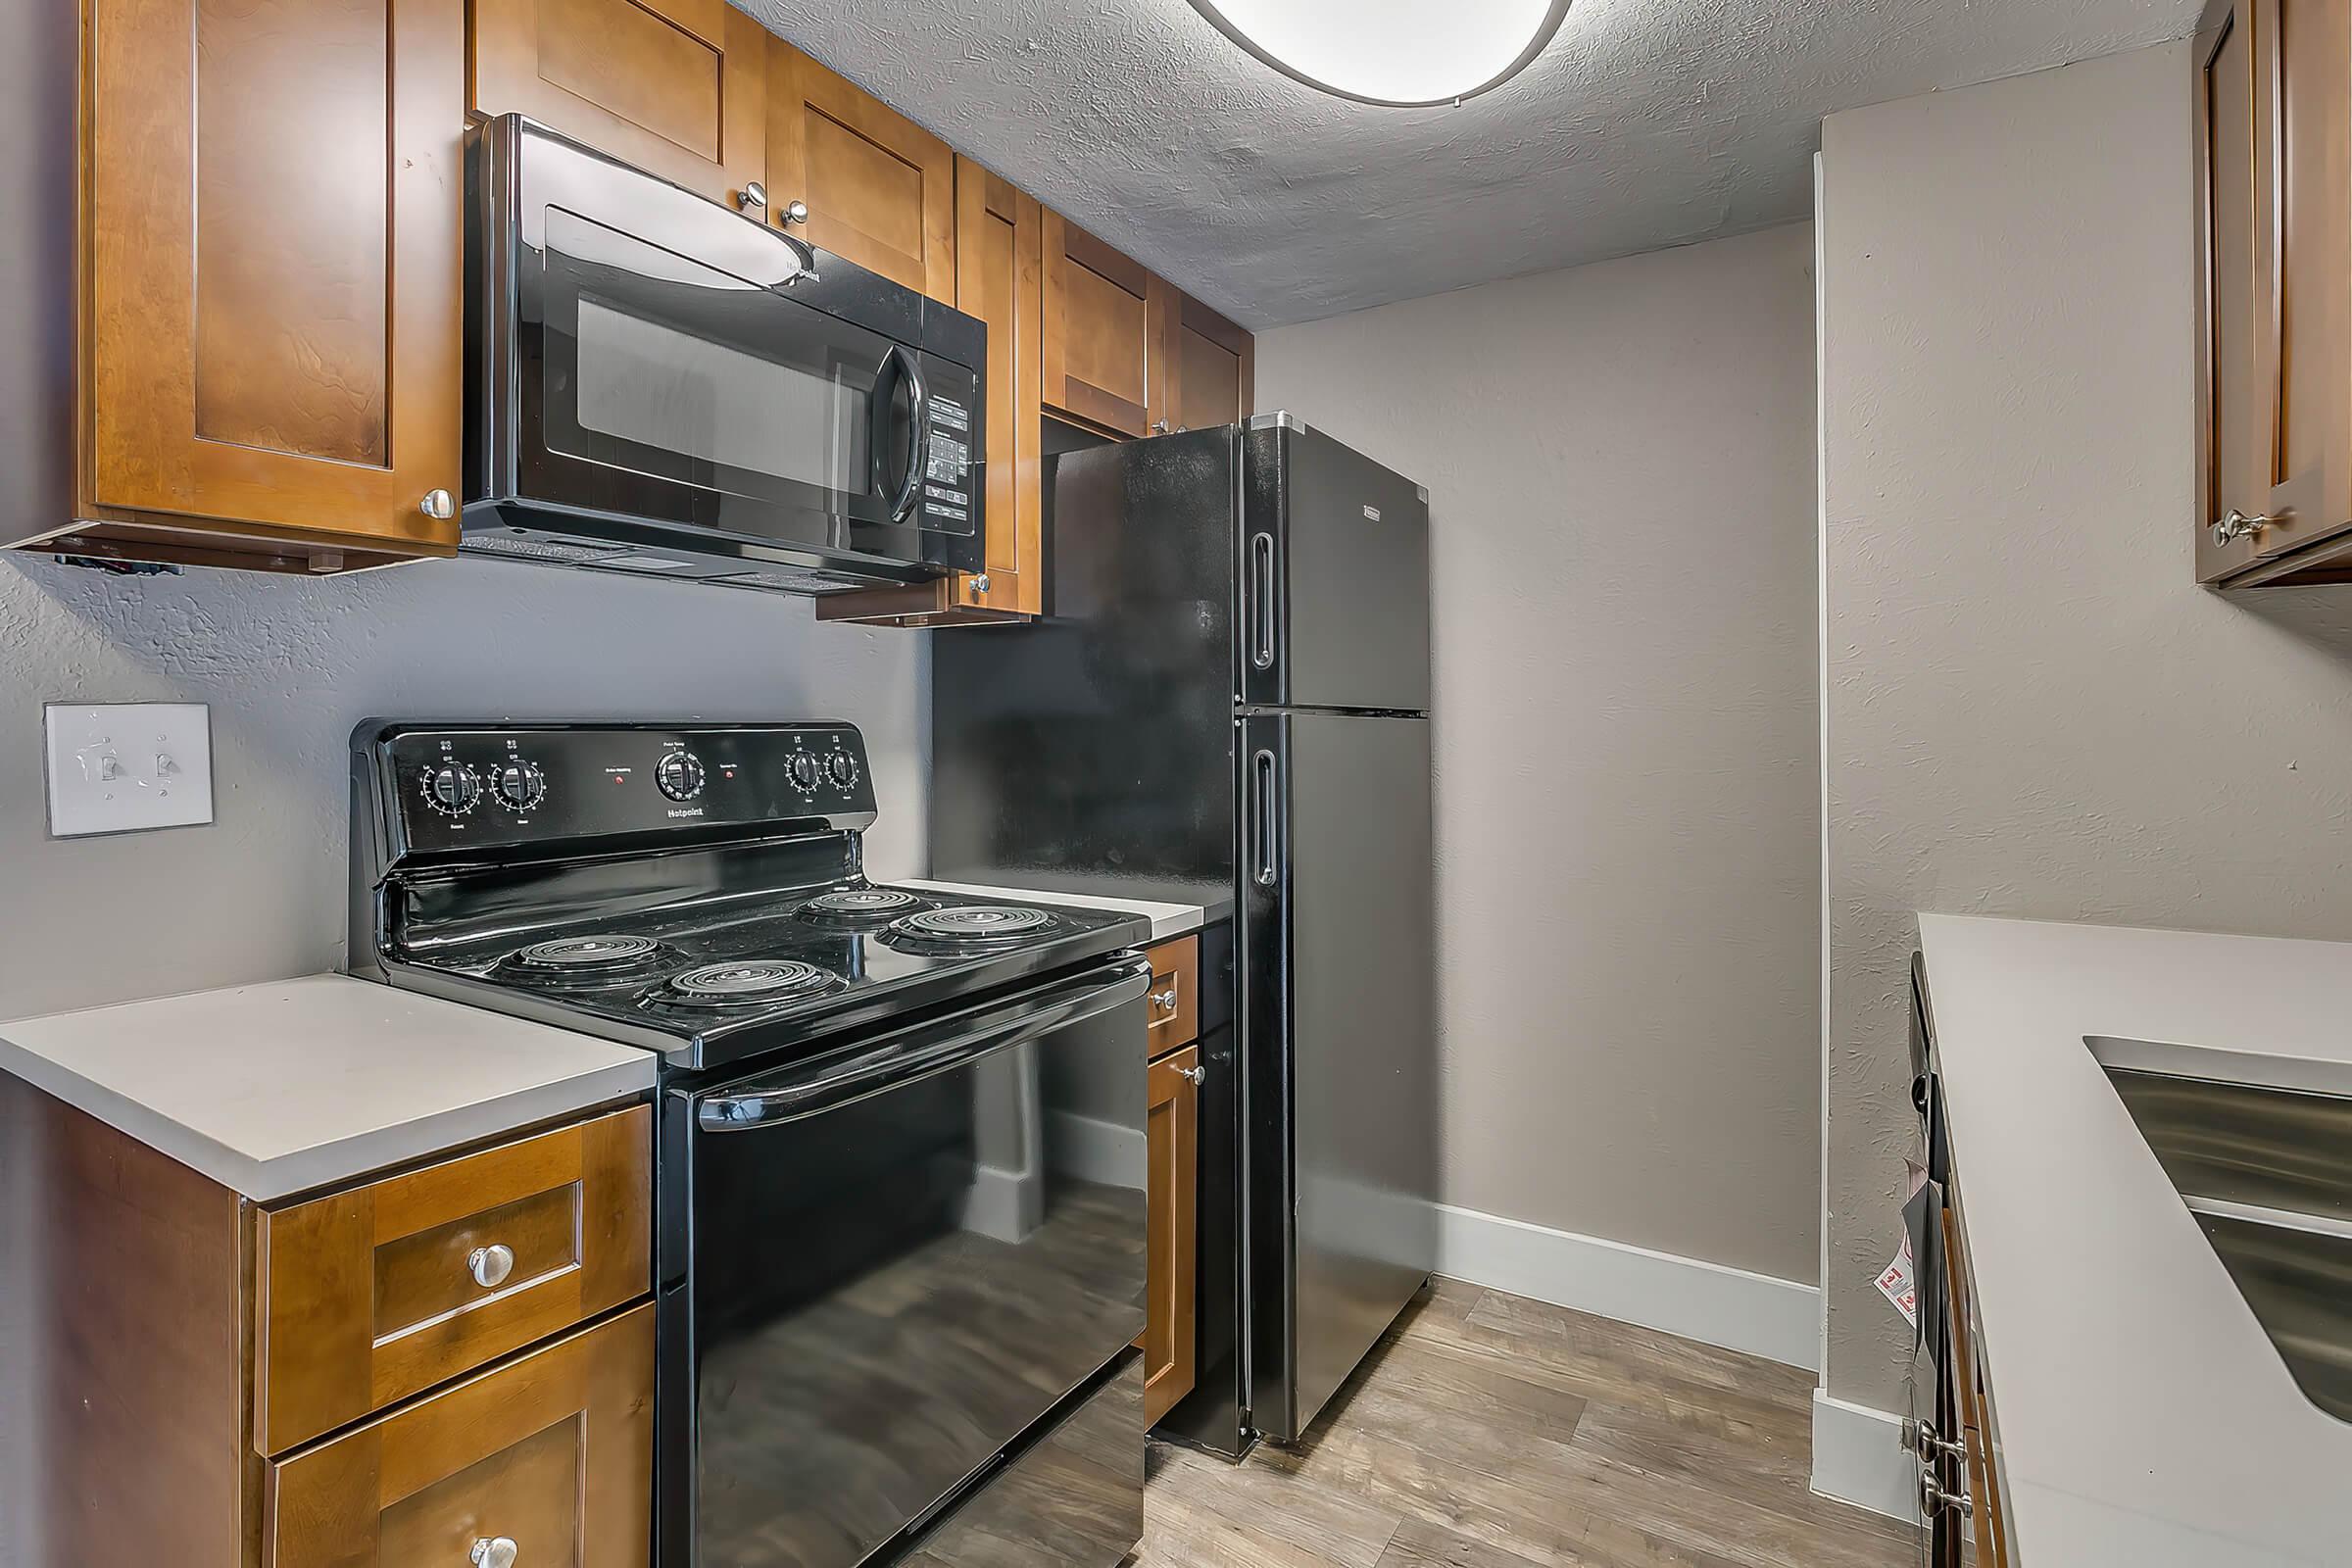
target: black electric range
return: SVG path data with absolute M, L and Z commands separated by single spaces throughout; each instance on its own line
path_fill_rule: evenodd
M 1040 1563 L 1112 1568 L 1140 1539 L 1145 1192 L 1146 919 L 1033 901 L 979 901 L 867 880 L 861 839 L 877 811 L 863 741 L 850 724 L 419 723 L 368 720 L 353 734 L 349 973 L 658 1051 L 656 1560 L 668 1568 L 734 1568 L 771 1562 L 837 1568 L 918 1553 L 933 1563 L 984 1562 L 1009 1539 L 1037 1543 Z

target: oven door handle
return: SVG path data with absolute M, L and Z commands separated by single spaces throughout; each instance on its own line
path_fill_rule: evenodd
M 1150 962 L 1135 958 L 1012 1002 L 949 1016 L 892 1037 L 868 1049 L 702 1098 L 696 1110 L 699 1128 L 715 1133 L 750 1131 L 805 1119 L 966 1064 L 982 1056 L 1030 1042 L 1144 998 L 1152 975 Z

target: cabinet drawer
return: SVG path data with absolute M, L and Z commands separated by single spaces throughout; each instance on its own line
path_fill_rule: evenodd
M 1186 936 L 1152 948 L 1146 953 L 1152 971 L 1148 1001 L 1148 1056 L 1154 1058 L 1164 1053 L 1193 1042 L 1198 1036 L 1197 1009 L 1199 956 L 1198 937 Z
M 258 1216 L 255 1382 L 256 1447 L 267 1455 L 280 1452 L 644 1294 L 650 1283 L 651 1110 L 638 1106 Z
M 479 1543 L 512 1543 L 516 1568 L 642 1568 L 650 1560 L 655 1324 L 650 1302 L 270 1467 L 267 1478 L 266 1563 L 270 1568 L 344 1568 L 353 1563 L 466 1565 Z

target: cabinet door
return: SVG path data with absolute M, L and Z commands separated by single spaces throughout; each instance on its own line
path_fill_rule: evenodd
M 2263 509 L 2273 520 L 2257 535 L 2258 554 L 2269 558 L 2309 544 L 2352 522 L 2352 139 L 2343 128 L 2352 119 L 2352 11 L 2339 0 L 2255 0 L 2252 44 L 2256 125 L 2271 132 L 2255 136 L 2257 231 L 2268 242 L 2268 255 L 2257 254 L 2273 290 L 2267 314 L 2276 341 L 2261 362 L 2277 426 L 2269 488 Z
M 1152 428 L 1204 428 L 1235 423 L 1249 416 L 1253 394 L 1253 338 L 1232 321 L 1172 287 L 1164 292 L 1162 330 L 1158 334 L 1164 371 L 1156 386 Z
M 2265 364 L 2271 351 L 2270 240 L 2258 230 L 2257 166 L 2256 78 L 2258 18 L 2256 0 L 2229 0 L 2215 28 L 2202 35 L 2197 91 L 2200 102 L 2199 175 L 2203 225 L 2200 408 L 2201 505 L 2197 522 L 2197 579 L 2210 582 L 2241 568 L 2256 559 L 2256 540 L 2222 520 L 2233 511 L 2250 517 L 2267 512 L 2272 476 L 2274 399 L 2264 393 Z
M 779 38 L 769 45 L 768 180 L 773 214 L 795 199 L 807 203 L 809 214 L 805 235 L 810 242 L 949 305 L 957 299 L 956 185 L 956 160 L 945 142 Z
M 651 1554 L 654 1308 L 649 1303 L 273 1465 L 267 1482 L 266 1564 L 270 1568 L 346 1568 L 355 1564 L 466 1566 L 481 1543 L 509 1542 L 516 1568 L 645 1568 Z
M 722 0 L 472 0 L 472 110 L 484 118 L 516 111 L 594 148 L 718 201 L 733 203 L 744 188 L 766 177 L 765 29 Z
M 1142 1342 L 1146 1381 L 1145 1417 L 1147 1425 L 1154 1423 L 1194 1387 L 1196 1375 L 1196 1271 L 1198 1178 L 1198 1087 L 1193 1076 L 1200 1072 L 1198 1047 L 1191 1047 L 1152 1062 L 1147 1069 L 1147 1227 L 1148 1270 L 1147 1326 Z
M 1144 268 L 1050 210 L 1045 215 L 1044 403 L 1048 408 L 1112 434 L 1141 437 L 1149 431 L 1152 358 L 1150 346 L 1154 321 L 1150 299 L 1153 281 Z
M 989 331 L 985 492 L 987 589 L 973 590 L 970 577 L 962 580 L 964 603 L 1037 615 L 1043 608 L 1042 483 L 1043 209 L 1036 200 L 969 160 L 957 161 L 956 306 L 985 322 Z
M 309 563 L 319 570 L 341 565 L 337 544 L 404 556 L 454 553 L 455 512 L 427 494 L 459 492 L 464 61 L 464 0 L 95 0 L 90 4 L 85 199 L 84 502 L 88 515 L 131 521 L 147 514 L 219 520 L 226 533 L 330 546 Z

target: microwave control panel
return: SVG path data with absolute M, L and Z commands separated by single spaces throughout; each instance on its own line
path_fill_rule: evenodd
M 972 532 L 979 468 L 976 432 L 970 407 L 954 397 L 935 392 L 928 400 L 926 416 L 927 446 L 919 504 L 926 526 L 948 532 Z

